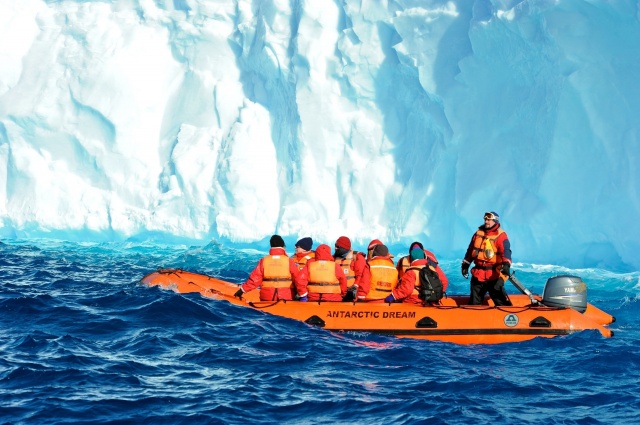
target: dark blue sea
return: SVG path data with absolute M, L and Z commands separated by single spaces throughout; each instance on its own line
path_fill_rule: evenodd
M 513 344 L 466 346 L 361 333 L 336 334 L 298 322 L 191 294 L 183 295 L 139 284 L 140 278 L 160 267 L 180 268 L 242 283 L 263 253 L 252 250 L 239 250 L 213 243 L 206 246 L 166 245 L 143 243 L 78 243 L 38 240 L 6 240 L 0 247 L 0 423 L 23 424 L 117 423 L 308 424 L 640 424 L 640 272 L 623 274 L 597 269 L 570 270 L 561 267 L 514 263 L 519 277 L 533 292 L 540 293 L 547 278 L 557 274 L 575 274 L 587 281 L 589 301 L 616 317 L 614 338 L 604 339 L 597 331 Z M 451 281 L 449 293 L 468 293 L 468 282 L 459 275 L 459 258 L 441 262 Z

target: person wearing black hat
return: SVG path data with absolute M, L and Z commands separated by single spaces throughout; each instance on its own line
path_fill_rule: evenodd
M 367 262 L 368 267 L 365 272 L 363 280 L 363 286 L 366 291 L 365 300 L 370 301 L 378 300 L 381 301 L 391 295 L 393 288 L 398 284 L 398 273 L 388 249 L 383 243 L 376 243 L 371 250 L 370 257 Z M 373 241 L 369 245 L 371 249 Z
M 482 303 L 487 292 L 496 306 L 512 306 L 503 285 L 510 275 L 511 259 L 511 253 L 510 242 L 506 233 L 501 227 L 498 214 L 492 211 L 484 214 L 484 225 L 480 226 L 472 238 L 461 265 L 461 272 L 464 279 L 468 278 L 470 265 L 473 261 L 474 265 L 471 271 L 470 294 L 469 305 L 478 305 Z
M 299 270 L 303 269 L 309 260 L 315 257 L 315 253 L 312 250 L 313 241 L 311 237 L 304 237 L 297 241 L 295 245 L 295 252 L 293 258 L 294 261 Z
M 285 243 L 281 236 L 277 235 L 273 235 L 270 239 L 270 249 L 269 254 L 261 259 L 246 281 L 233 296 L 242 298 L 243 294 L 260 287 L 260 301 L 293 300 L 297 291 L 301 301 L 307 301 L 306 284 L 306 278 L 304 274 L 300 272 L 293 259 L 289 258 L 285 250 Z

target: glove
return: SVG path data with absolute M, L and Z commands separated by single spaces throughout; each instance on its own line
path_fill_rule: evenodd
M 304 296 L 300 298 L 299 301 L 302 302 L 307 302 L 308 300 L 308 296 Z
M 242 289 L 241 288 L 232 296 L 242 299 L 242 297 L 244 293 Z
M 510 265 L 508 262 L 504 262 L 501 266 L 501 273 L 506 275 L 509 276 L 510 274 Z
M 393 295 L 392 294 L 388 296 L 384 299 L 384 302 L 389 303 L 391 303 L 395 301 L 395 299 Z
M 344 302 L 351 302 L 355 300 L 356 298 L 358 286 L 354 285 L 349 288 L 348 289 L 343 299 Z
M 466 262 L 463 261 L 461 265 L 461 272 L 462 276 L 466 279 L 468 279 L 469 273 L 468 274 L 470 264 Z

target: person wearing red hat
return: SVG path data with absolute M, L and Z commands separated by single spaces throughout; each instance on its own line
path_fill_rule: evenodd
M 239 298 L 245 293 L 260 287 L 260 300 L 264 301 L 293 300 L 296 291 L 300 298 L 300 301 L 307 301 L 306 284 L 306 276 L 300 272 L 293 259 L 289 258 L 285 250 L 285 243 L 281 236 L 277 235 L 273 235 L 270 240 L 270 250 L 268 255 L 261 259 L 246 281 L 238 290 L 234 295 Z
M 373 256 L 373 252 L 374 248 L 378 245 L 382 245 L 382 242 L 376 238 L 369 243 L 367 250 L 367 260 L 370 260 Z
M 293 258 L 294 261 L 299 270 L 302 270 L 310 259 L 314 258 L 315 254 L 312 250 L 313 241 L 311 237 L 304 237 L 297 241 L 295 245 L 295 252 Z
M 339 265 L 347 279 L 348 285 L 348 291 L 343 300 L 346 301 L 353 301 L 358 299 L 358 291 L 364 300 L 364 294 L 363 275 L 366 269 L 366 259 L 362 253 L 352 250 L 351 240 L 345 236 L 340 236 L 336 241 L 335 246 L 335 250 L 333 255 L 335 262 Z M 366 289 L 368 293 L 368 285 Z
M 470 263 L 475 263 L 471 271 L 472 277 L 470 284 L 470 305 L 478 305 L 482 303 L 487 292 L 496 306 L 512 306 L 504 288 L 505 279 L 510 276 L 511 256 L 510 242 L 505 231 L 501 229 L 498 214 L 492 211 L 484 214 L 484 225 L 480 226 L 472 238 L 461 265 L 461 273 L 464 278 L 468 278 Z
M 398 273 L 387 247 L 378 240 L 374 240 L 369 245 L 369 257 L 367 263 L 367 268 L 363 280 L 364 286 L 370 286 L 364 295 L 364 300 L 369 301 L 381 301 L 391 295 L 393 288 L 398 284 Z M 357 293 L 360 299 L 360 291 Z
M 315 257 L 307 262 L 303 271 L 307 278 L 306 292 L 308 292 L 308 301 L 322 301 L 341 302 L 347 293 L 347 279 L 340 265 L 335 262 L 329 246 L 325 244 L 320 244 L 315 251 Z
M 443 286 L 443 291 L 446 291 L 448 284 L 448 279 L 446 275 L 440 266 L 435 254 L 428 250 L 423 247 L 422 243 L 416 241 L 411 244 L 409 250 L 410 254 L 414 248 L 418 248 L 423 250 L 428 264 L 430 266 L 434 269 L 438 275 Z M 397 264 L 398 275 L 401 280 L 407 269 L 411 266 L 411 262 L 410 255 L 402 257 Z

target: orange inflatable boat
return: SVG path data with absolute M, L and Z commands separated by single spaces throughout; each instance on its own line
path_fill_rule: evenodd
M 297 320 L 331 331 L 369 332 L 404 337 L 442 341 L 463 344 L 490 344 L 525 341 L 537 337 L 553 337 L 586 330 L 597 330 L 605 337 L 613 337 L 613 332 L 607 326 L 615 321 L 614 317 L 586 302 L 586 286 L 578 276 L 558 276 L 548 280 L 543 297 L 530 294 L 513 276 L 512 281 L 522 291 L 523 295 L 508 295 L 514 306 L 497 308 L 488 297 L 483 305 L 473 306 L 467 305 L 468 296 L 445 296 L 437 306 L 424 306 L 399 303 L 266 301 L 259 301 L 259 290 L 248 292 L 240 299 L 233 296 L 239 285 L 204 275 L 173 269 L 164 269 L 151 273 L 140 281 L 149 286 L 156 286 L 182 293 L 198 292 L 205 297 L 222 300 L 268 313 Z

